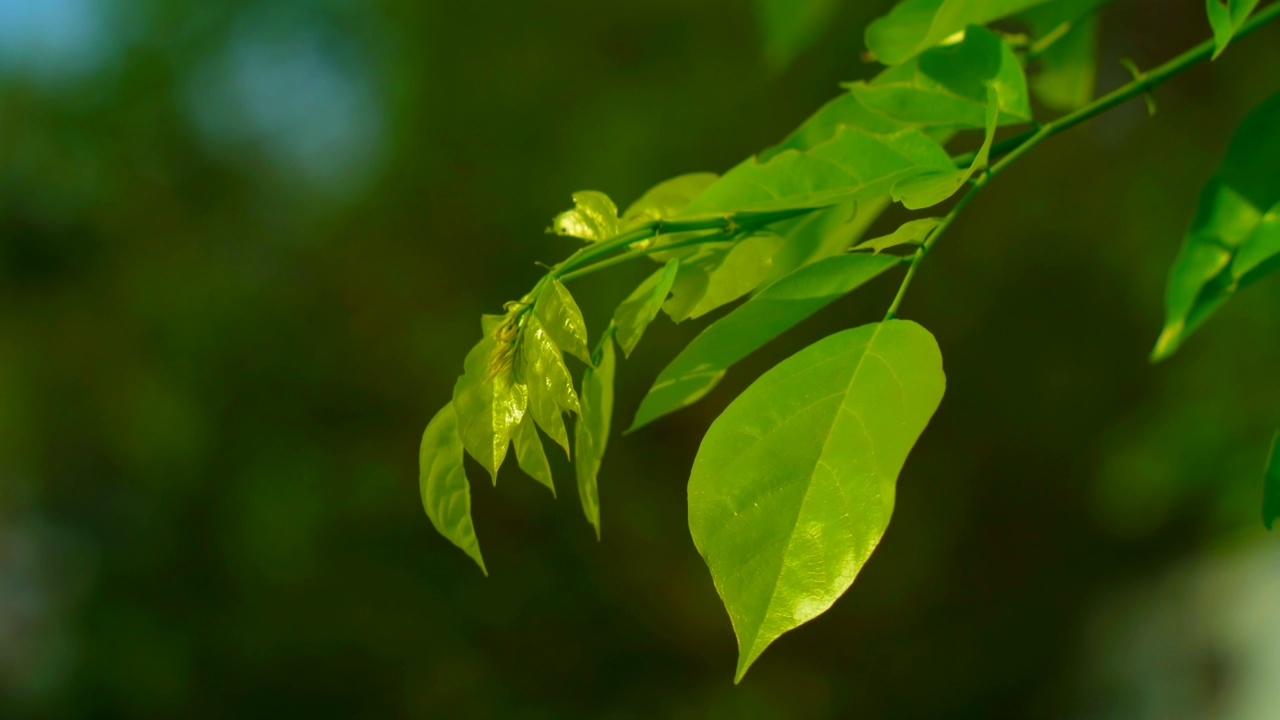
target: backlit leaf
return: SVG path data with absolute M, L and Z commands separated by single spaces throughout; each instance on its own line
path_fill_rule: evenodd
M 448 404 L 434 416 L 425 429 L 420 446 L 420 493 L 426 514 L 439 533 L 460 548 L 478 564 L 483 573 L 487 573 L 473 525 L 471 514 L 470 487 L 463 468 L 463 448 L 458 432 L 457 418 L 452 404 Z
M 906 244 L 917 245 L 922 244 L 927 238 L 942 222 L 942 218 L 924 218 L 907 222 L 902 225 L 891 234 L 870 240 L 860 244 L 853 249 L 858 250 L 869 249 L 877 253 L 890 248 Z
M 827 258 L 800 268 L 767 288 L 706 328 L 663 370 L 645 397 L 628 432 L 632 431 L 664 415 L 689 405 L 705 396 L 723 377 L 728 368 L 768 342 L 835 300 L 898 264 L 897 257 L 860 254 L 845 254 Z
M 655 185 L 627 208 L 622 217 L 624 223 L 637 220 L 644 221 L 664 219 L 674 216 L 684 209 L 689 203 L 718 178 L 716 173 L 691 173 L 672 178 Z
M 568 289 L 558 280 L 552 278 L 540 293 L 535 308 L 535 312 L 546 332 L 558 347 L 584 361 L 589 363 L 588 340 L 586 325 L 580 310 Z
M 613 320 L 616 327 L 616 339 L 628 358 L 648 325 L 655 319 L 668 295 L 676 278 L 680 263 L 679 259 L 672 259 L 661 269 L 651 275 L 625 300 L 621 303 L 615 312 Z
M 1097 73 L 1097 61 L 1098 9 L 1110 0 L 1057 0 L 1028 9 L 1022 16 L 1031 27 L 1032 35 L 1038 39 L 1044 39 L 1056 34 L 1056 39 L 1038 56 L 1039 72 L 1031 78 L 1031 88 L 1041 102 L 1051 109 L 1068 111 L 1088 103 L 1094 96 Z
M 1245 22 L 1258 4 L 1260 0 L 1206 0 L 1206 8 L 1215 43 L 1215 51 L 1213 57 L 1216 58 L 1227 46 L 1234 35 Z
M 839 5 L 839 0 L 755 0 L 756 14 L 764 40 L 764 56 L 767 66 L 776 71 L 781 70 L 799 53 L 809 47 L 825 28 Z
M 575 207 L 559 214 L 553 220 L 552 229 L 556 234 L 574 237 L 592 242 L 596 242 L 610 238 L 617 234 L 619 229 L 619 220 L 616 206 L 608 196 L 603 193 L 595 191 L 581 191 L 572 195 Z
M 1280 431 L 1273 440 L 1267 468 L 1264 475 L 1263 521 L 1267 529 L 1271 530 L 1276 520 L 1280 518 Z
M 914 322 L 893 320 L 839 332 L 804 349 L 761 376 L 716 419 L 700 445 L 689 483 L 689 521 L 694 542 L 706 562 L 731 619 L 740 646 L 736 680 L 775 638 L 824 612 L 846 591 L 884 534 L 893 508 L 896 482 L 908 454 L 942 399 L 945 383 L 940 353 L 932 335 Z
M 662 306 L 675 323 L 698 317 L 740 298 L 753 290 L 770 275 L 772 267 L 772 258 L 782 244 L 782 238 L 769 231 L 758 231 L 745 236 L 726 247 L 712 248 L 697 256 L 682 261 L 671 289 L 671 296 Z
M 867 47 L 885 65 L 897 65 L 932 47 L 947 41 L 970 25 L 983 25 L 1040 4 L 1048 0 L 902 0 L 886 15 L 874 21 L 867 27 L 865 35 Z
M 560 445 L 569 453 L 569 442 L 562 416 L 563 412 L 580 412 L 579 400 L 573 386 L 573 381 L 557 345 L 553 342 L 536 315 L 530 314 L 525 319 L 520 348 L 522 363 L 520 379 L 528 386 L 528 409 L 537 425 L 554 441 Z
M 600 509 L 598 489 L 598 475 L 606 448 L 610 429 L 613 409 L 616 357 L 612 341 L 606 333 L 593 367 L 588 367 L 584 374 L 582 385 L 582 412 L 575 426 L 575 470 L 579 495 L 585 515 L 600 539 Z
M 465 448 L 490 474 L 495 484 L 498 470 L 506 456 L 512 430 L 523 418 L 528 402 L 527 388 L 515 381 L 509 373 L 491 374 L 491 361 L 497 344 L 492 335 L 487 333 L 485 338 L 469 352 L 464 362 L 464 374 L 455 382 L 452 405 L 457 416 L 459 435 Z
M 940 171 L 917 175 L 901 181 L 894 186 L 893 191 L 894 198 L 903 204 L 906 208 L 914 210 L 932 206 L 945 200 L 952 195 L 978 170 L 986 167 L 998 122 L 999 106 L 996 100 L 998 93 L 994 84 L 987 89 L 990 100 L 987 106 L 987 124 L 983 144 L 969 167 L 963 170 Z
M 548 488 L 555 496 L 555 488 L 549 464 L 536 428 L 529 412 L 512 431 L 512 439 L 518 464 L 523 472 Z

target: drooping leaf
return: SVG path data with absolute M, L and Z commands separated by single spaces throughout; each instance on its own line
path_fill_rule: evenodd
M 770 231 L 756 231 L 745 236 L 726 247 L 712 248 L 697 256 L 682 261 L 671 288 L 671 297 L 661 306 L 676 323 L 706 314 L 749 293 L 768 277 L 772 268 L 772 258 L 782 244 L 782 238 Z
M 672 259 L 661 269 L 651 275 L 625 300 L 621 303 L 615 312 L 613 320 L 616 327 L 615 338 L 628 358 L 648 325 L 655 319 L 668 295 L 676 278 L 680 263 L 679 259 Z
M 552 278 L 542 290 L 535 306 L 535 312 L 552 341 L 563 350 L 589 363 L 588 339 L 586 325 L 580 310 L 567 288 L 558 280 Z
M 562 212 L 553 219 L 552 229 L 556 234 L 575 237 L 590 242 L 598 242 L 612 237 L 618 233 L 619 223 L 616 206 L 608 196 L 603 193 L 595 191 L 581 191 L 573 194 L 574 208 Z
M 914 210 L 932 206 L 945 200 L 954 194 L 978 170 L 986 167 L 998 122 L 999 109 L 997 87 L 992 83 L 987 90 L 990 100 L 987 106 L 987 122 L 984 141 L 974 159 L 968 168 L 962 170 L 940 171 L 916 175 L 905 179 L 895 184 L 893 190 L 893 197 L 907 208 Z
M 945 383 L 940 353 L 931 333 L 909 321 L 893 320 L 842 331 L 804 349 L 761 376 L 716 419 L 701 443 L 689 482 L 689 521 L 694 542 L 706 562 L 731 619 L 740 646 L 736 681 L 775 638 L 824 612 L 846 591 L 884 534 L 893 508 L 896 481 L 908 454 L 942 399 Z
M 755 0 L 756 16 L 764 39 L 764 58 L 767 66 L 775 72 L 785 68 L 797 54 L 806 49 L 817 39 L 839 6 L 838 0 Z
M 904 223 L 891 234 L 869 240 L 856 246 L 855 250 L 869 249 L 877 253 L 890 248 L 907 244 L 920 245 L 942 222 L 942 218 L 923 218 Z
M 552 340 L 535 313 L 525 317 L 519 353 L 522 360 L 521 379 L 528 387 L 528 409 L 537 425 L 569 454 L 569 440 L 562 416 L 563 412 L 580 412 L 579 400 L 574 388 L 572 378 L 565 364 L 560 350 Z
M 886 196 L 853 203 L 848 203 L 809 213 L 771 226 L 785 241 L 773 258 L 773 270 L 756 291 L 759 292 L 801 267 L 846 252 L 875 220 L 889 203 L 891 199 Z
M 622 216 L 624 224 L 635 220 L 645 221 L 665 219 L 676 215 L 704 190 L 718 179 L 718 175 L 714 173 L 689 173 L 672 178 L 655 185 L 629 206 Z
M 628 433 L 664 415 L 689 405 L 705 396 L 721 379 L 729 367 L 830 303 L 898 264 L 896 257 L 859 254 L 846 254 L 827 258 L 800 268 L 767 288 L 706 328 L 662 371 L 644 398 Z
M 1234 135 L 1223 164 L 1201 193 L 1196 213 L 1171 272 L 1166 292 L 1166 323 L 1151 357 L 1155 362 L 1169 356 L 1197 328 L 1234 294 L 1280 267 L 1280 170 L 1280 92 L 1267 99 L 1244 120 Z
M 600 536 L 600 509 L 598 489 L 598 475 L 606 448 L 612 419 L 616 357 L 612 341 L 607 333 L 603 338 L 593 367 L 588 367 L 584 374 L 582 386 L 582 412 L 575 426 L 575 447 L 576 451 L 575 470 L 579 494 L 585 516 L 595 530 L 598 540 Z
M 1280 432 L 1278 432 L 1272 443 L 1269 460 L 1264 475 L 1263 522 L 1268 530 L 1272 529 L 1276 520 L 1280 518 Z
M 865 38 L 868 49 L 881 62 L 887 65 L 897 65 L 932 47 L 943 43 L 970 25 L 983 25 L 1040 4 L 1048 0 L 902 0 L 886 15 L 872 22 L 866 29 Z
M 425 511 L 436 530 L 472 558 L 487 577 L 487 573 L 471 518 L 470 487 L 463 468 L 463 446 L 459 437 L 457 418 L 451 402 L 438 412 L 427 425 L 420 446 L 420 493 Z
M 806 151 L 785 150 L 763 163 L 752 157 L 726 173 L 685 208 L 681 216 L 709 215 L 747 211 L 763 211 L 796 207 L 822 208 L 850 201 L 886 195 L 896 182 L 910 176 L 926 172 L 956 170 L 949 156 L 937 142 L 918 130 L 908 129 L 885 135 L 876 135 L 855 127 L 842 126 L 833 138 Z
M 1042 103 L 1053 110 L 1068 111 L 1088 103 L 1094 96 L 1097 73 L 1097 61 L 1098 9 L 1110 0 L 1056 0 L 1029 9 L 1021 15 L 1030 26 L 1032 34 L 1037 40 L 1057 36 L 1038 58 L 1040 70 L 1031 80 L 1031 88 Z
M 1245 22 L 1258 4 L 1260 0 L 1206 0 L 1206 8 L 1215 43 L 1214 60 L 1225 49 L 1234 35 Z
M 526 413 L 525 418 L 512 430 L 512 439 L 518 464 L 523 472 L 549 489 L 554 497 L 556 493 L 550 467 L 534 422 L 531 418 L 531 413 Z
M 505 458 L 509 444 L 511 431 L 523 418 L 528 402 L 528 391 L 524 385 L 516 382 L 510 371 L 495 374 L 491 372 L 498 343 L 491 332 L 486 332 L 486 337 L 468 353 L 464 362 L 464 374 L 455 382 L 452 404 L 457 417 L 458 433 L 467 452 L 489 471 L 494 483 L 499 468 Z

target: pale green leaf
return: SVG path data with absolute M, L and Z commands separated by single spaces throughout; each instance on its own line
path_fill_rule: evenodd
M 1278 432 L 1272 444 L 1269 460 L 1264 476 L 1263 520 L 1267 529 L 1271 530 L 1276 520 L 1280 518 L 1280 432 Z
M 822 259 L 842 254 L 859 238 L 889 204 L 890 198 L 886 196 L 857 202 L 846 203 L 771 225 L 772 229 L 784 238 L 784 244 L 774 256 L 772 271 L 756 292 L 768 287 L 799 268 Z
M 837 299 L 898 264 L 897 257 L 860 254 L 846 254 L 827 258 L 800 268 L 767 288 L 706 328 L 663 370 L 643 400 L 628 433 L 664 415 L 689 405 L 705 396 L 724 376 L 728 368 L 768 342 Z
M 531 418 L 531 413 L 526 413 L 525 418 L 512 430 L 512 439 L 518 465 L 523 472 L 548 488 L 555 497 L 555 489 L 549 463 L 544 451 L 538 432 Z
M 736 300 L 749 293 L 768 277 L 772 269 L 772 258 L 782 244 L 782 238 L 770 231 L 757 231 L 744 236 L 726 247 L 712 248 L 695 257 L 682 261 L 671 288 L 671 296 L 661 307 L 677 323 L 703 315 Z
M 978 170 L 986 167 L 998 122 L 999 105 L 996 99 L 998 95 L 997 87 L 992 83 L 987 89 L 990 101 L 987 106 L 987 124 L 983 143 L 971 164 L 966 169 L 925 173 L 907 178 L 894 185 L 893 192 L 894 199 L 902 203 L 906 208 L 914 210 L 932 206 L 945 200 L 954 194 Z
M 661 269 L 652 274 L 625 300 L 619 306 L 615 312 L 613 321 L 616 327 L 616 339 L 628 358 L 649 324 L 655 319 L 668 295 L 676 278 L 680 263 L 679 259 L 672 259 Z
M 1040 4 L 1048 0 L 902 0 L 889 13 L 873 22 L 866 29 L 865 38 L 868 49 L 881 62 L 887 65 L 897 65 L 930 48 L 950 40 L 969 25 L 983 25 Z
M 618 233 L 619 223 L 616 206 L 608 196 L 603 193 L 595 191 L 579 191 L 572 196 L 575 207 L 559 214 L 553 220 L 552 229 L 556 234 L 574 237 L 592 242 L 598 242 L 612 237 Z
M 779 144 L 759 154 L 757 162 L 766 163 L 783 151 L 790 150 L 805 152 L 834 138 L 841 127 L 855 127 L 876 135 L 885 135 L 907 129 L 909 126 L 870 109 L 852 92 L 845 92 L 825 104 Z
M 582 386 L 582 412 L 575 426 L 575 470 L 579 495 L 585 515 L 600 539 L 600 509 L 598 487 L 598 475 L 607 444 L 613 411 L 616 357 L 612 340 L 606 332 L 592 368 L 588 367 L 584 374 Z
M 1215 43 L 1214 60 L 1225 49 L 1235 34 L 1248 18 L 1258 4 L 1259 0 L 1215 0 L 1206 0 L 1206 8 Z
M 941 401 L 945 385 L 940 352 L 931 334 L 914 322 L 893 320 L 839 332 L 802 350 L 763 375 L 726 409 L 704 436 L 693 467 L 688 489 L 690 530 L 730 616 L 739 644 L 738 680 L 772 640 L 824 612 L 846 591 L 884 534 L 893 508 L 896 482 L 908 454 Z
M 679 213 L 699 194 L 718 179 L 718 175 L 714 173 L 689 173 L 666 180 L 656 185 L 647 191 L 627 208 L 622 217 L 623 222 L 660 220 L 672 217 Z
M 563 350 L 589 363 L 588 338 L 585 322 L 578 306 L 567 288 L 558 280 L 552 278 L 541 290 L 535 306 L 535 311 L 547 333 L 555 344 Z
M 1280 93 L 1274 94 L 1253 111 L 1236 131 L 1223 164 L 1201 194 L 1196 213 L 1174 265 L 1167 285 L 1165 325 L 1152 355 L 1154 361 L 1171 355 L 1187 336 L 1207 320 L 1228 298 L 1280 267 L 1280 170 Z
M 856 246 L 854 250 L 870 249 L 878 253 L 890 248 L 905 245 L 918 245 L 923 243 L 928 237 L 942 222 L 942 218 L 922 218 L 905 223 L 888 235 L 866 241 Z
M 463 468 L 463 448 L 458 432 L 457 418 L 452 404 L 448 404 L 434 416 L 425 429 L 420 446 L 420 493 L 425 511 L 436 530 L 472 558 L 487 577 L 487 572 L 473 525 L 471 513 L 470 487 Z
M 563 412 L 580 412 L 579 400 L 574 388 L 572 378 L 565 364 L 560 350 L 550 337 L 535 314 L 525 316 L 519 351 L 522 360 L 521 379 L 528 387 L 528 409 L 537 425 L 569 454 L 569 442 L 562 416 Z
M 1041 102 L 1051 109 L 1066 111 L 1080 107 L 1093 99 L 1097 74 L 1098 9 L 1110 0 L 1058 0 L 1028 9 L 1021 17 L 1030 25 L 1032 35 L 1040 42 L 1051 42 L 1038 57 L 1039 72 L 1031 78 L 1031 88 Z
M 464 374 L 455 382 L 452 404 L 457 416 L 459 435 L 466 450 L 489 472 L 494 483 L 509 446 L 511 431 L 523 418 L 528 402 L 527 388 L 514 380 L 510 372 L 492 373 L 496 344 L 491 333 L 487 333 L 484 339 L 469 352 L 464 362 Z
M 767 66 L 776 73 L 788 65 L 794 57 L 813 43 L 825 28 L 839 6 L 839 0 L 755 0 L 756 14 L 764 40 L 764 58 Z

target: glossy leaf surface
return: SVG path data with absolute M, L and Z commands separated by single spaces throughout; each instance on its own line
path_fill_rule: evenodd
M 1280 267 L 1280 157 L 1280 94 L 1275 94 L 1253 111 L 1237 129 L 1220 169 L 1201 194 L 1194 219 L 1172 268 L 1166 292 L 1166 323 L 1152 355 L 1154 361 L 1171 355 L 1180 344 L 1234 294 Z
M 946 41 L 970 25 L 982 25 L 1040 4 L 1048 0 L 902 0 L 886 15 L 872 22 L 867 28 L 865 35 L 867 47 L 885 65 L 897 65 L 928 49 Z
M 598 540 L 600 536 L 600 508 L 598 486 L 598 475 L 606 448 L 611 425 L 614 399 L 614 379 L 616 367 L 616 356 L 612 340 L 606 336 L 599 351 L 594 367 L 589 367 L 584 374 L 582 385 L 582 412 L 575 428 L 575 471 L 578 490 L 585 516 L 595 530 Z
M 1206 0 L 1206 9 L 1215 42 L 1214 59 L 1222 52 L 1259 3 L 1259 0 Z
M 571 354 L 586 362 L 590 362 L 587 328 L 580 310 L 569 290 L 559 280 L 551 279 L 541 292 L 536 303 L 535 312 L 546 332 L 554 343 L 562 350 Z
M 767 66 L 776 71 L 781 70 L 799 53 L 809 47 L 821 33 L 839 6 L 839 0 L 755 0 L 756 14 L 764 43 L 764 58 Z
M 478 564 L 483 573 L 487 573 L 473 525 L 471 513 L 470 487 L 463 468 L 463 448 L 458 432 L 457 418 L 451 402 L 438 412 L 427 425 L 420 444 L 420 494 L 426 514 L 438 532 L 461 549 Z
M 775 638 L 824 612 L 845 592 L 884 534 L 893 508 L 896 480 L 910 450 L 942 399 L 945 383 L 938 346 L 929 332 L 909 321 L 893 320 L 839 332 L 800 351 L 757 379 L 712 425 L 700 446 L 689 483 L 689 522 L 694 542 L 709 567 L 737 635 L 740 649 L 736 680 Z
M 536 315 L 526 315 L 520 348 L 522 363 L 520 378 L 528 387 L 528 411 L 536 423 L 550 438 L 569 452 L 569 440 L 562 416 L 563 412 L 580 412 L 580 403 L 574 388 L 572 378 L 565 364 L 560 350 L 547 333 Z
M 759 231 L 745 236 L 726 247 L 714 248 L 705 253 L 682 262 L 671 289 L 671 296 L 661 307 L 676 322 L 698 317 L 743 297 L 761 284 L 771 273 L 773 257 L 783 243 L 782 237 L 767 231 Z
M 923 218 L 910 221 L 902 225 L 891 234 L 869 240 L 856 246 L 855 250 L 869 249 L 877 253 L 890 248 L 902 245 L 918 245 L 923 243 L 927 238 L 942 222 L 942 218 Z
M 615 338 L 628 358 L 648 326 L 657 316 L 675 281 L 680 265 L 679 259 L 672 259 L 661 269 L 652 274 L 625 300 L 621 303 L 615 312 L 613 320 L 616 327 Z
M 555 489 L 550 467 L 534 422 L 531 418 L 531 414 L 527 413 L 511 432 L 518 465 L 523 472 L 549 489 L 555 496 Z
M 701 399 L 719 382 L 729 367 L 830 303 L 898 264 L 897 257 L 859 254 L 846 254 L 828 258 L 800 268 L 767 288 L 706 328 L 663 370 L 645 397 L 628 432 Z
M 1263 521 L 1268 530 L 1272 529 L 1276 520 L 1280 518 L 1280 431 L 1273 440 L 1267 467 L 1264 474 Z
M 552 229 L 556 234 L 570 236 L 592 242 L 597 242 L 612 237 L 618 233 L 619 223 L 616 206 L 606 194 L 595 191 L 581 191 L 573 194 L 574 207 L 559 214 L 553 220 Z
M 1058 0 L 1028 9 L 1021 17 L 1030 25 L 1033 37 L 1041 39 L 1057 36 L 1038 58 L 1039 70 L 1031 79 L 1031 88 L 1040 101 L 1052 109 L 1062 111 L 1072 110 L 1089 102 L 1094 96 L 1097 73 L 1097 61 L 1098 9 L 1110 0 Z
M 455 382 L 452 404 L 457 416 L 458 433 L 466 450 L 488 471 L 495 484 L 498 470 L 505 458 L 510 441 L 510 433 L 524 416 L 528 402 L 527 388 L 513 380 L 509 374 L 491 375 L 491 363 L 497 342 L 488 333 L 468 354 L 464 362 L 464 374 Z

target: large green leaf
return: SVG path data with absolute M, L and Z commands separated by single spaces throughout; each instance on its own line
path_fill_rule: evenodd
M 1097 61 L 1098 9 L 1110 0 L 1055 0 L 1029 9 L 1021 16 L 1030 26 L 1033 36 L 1041 40 L 1057 35 L 1038 57 L 1040 71 L 1031 78 L 1031 88 L 1042 103 L 1053 109 L 1063 111 L 1072 110 L 1089 102 L 1094 96 L 1097 73 Z
M 655 319 L 668 295 L 677 276 L 680 264 L 679 258 L 673 258 L 662 268 L 651 275 L 625 300 L 621 303 L 615 312 L 613 320 L 616 327 L 616 339 L 628 358 L 649 324 Z
M 555 497 L 555 489 L 550 467 L 534 422 L 530 413 L 526 413 L 524 418 L 515 427 L 512 432 L 512 439 L 518 465 L 523 472 L 548 488 Z
M 827 305 L 899 263 L 898 258 L 886 255 L 846 254 L 828 258 L 800 268 L 767 288 L 702 331 L 661 373 L 642 401 L 629 432 L 700 399 L 718 383 L 729 367 L 779 335 Z
M 463 447 L 458 434 L 457 418 L 452 404 L 448 404 L 434 416 L 425 429 L 420 446 L 420 492 L 425 511 L 436 530 L 461 549 L 478 564 L 483 573 L 487 573 L 473 525 L 471 514 L 470 487 L 463 468 Z
M 754 158 L 746 160 L 720 178 L 685 208 L 682 215 L 689 216 L 748 211 L 763 211 L 798 207 L 821 208 L 849 201 L 886 195 L 897 181 L 923 172 L 956 170 L 949 156 L 937 142 L 918 130 L 908 129 L 885 135 L 873 134 L 856 127 L 841 126 L 833 138 L 804 152 L 785 150 L 763 163 Z
M 1048 0 L 902 0 L 889 13 L 873 22 L 867 28 L 865 36 L 867 47 L 885 65 L 897 65 L 928 49 L 944 42 L 970 25 L 981 25 L 1019 12 Z
M 1206 8 L 1215 43 L 1215 51 L 1213 57 L 1216 58 L 1227 46 L 1234 35 L 1245 22 L 1258 4 L 1260 0 L 1206 0 Z
M 464 374 L 458 378 L 453 391 L 452 406 L 457 415 L 458 433 L 466 449 L 490 474 L 495 484 L 498 470 L 505 458 L 510 441 L 510 432 L 523 418 L 528 402 L 527 388 L 514 380 L 510 372 L 492 373 L 497 344 L 491 332 L 487 330 L 485 338 L 469 352 L 464 362 Z
M 581 191 L 573 194 L 574 208 L 562 212 L 553 219 L 552 229 L 556 234 L 570 236 L 593 242 L 598 242 L 612 237 L 618 233 L 619 223 L 616 206 L 608 196 L 598 191 Z
M 552 278 L 540 292 L 535 307 L 535 312 L 552 341 L 560 348 L 586 362 L 590 363 L 587 329 L 581 312 L 570 292 L 560 281 Z
M 520 378 L 528 387 L 528 409 L 537 425 L 569 454 L 569 440 L 562 416 L 563 412 L 580 412 L 580 403 L 574 388 L 572 378 L 565 364 L 560 350 L 543 327 L 537 315 L 526 315 L 519 352 L 522 362 Z
M 1267 529 L 1271 530 L 1276 520 L 1280 518 L 1280 431 L 1273 440 L 1267 467 L 1264 476 L 1263 520 Z
M 714 173 L 689 173 L 666 180 L 656 185 L 647 191 L 627 208 L 622 217 L 623 222 L 660 220 L 676 215 L 719 177 Z
M 757 17 L 764 40 L 764 56 L 766 64 L 774 71 L 781 70 L 799 53 L 809 47 L 822 32 L 839 6 L 839 0 L 756 0 L 755 4 Z
M 1280 267 L 1280 93 L 1275 94 L 1253 111 L 1236 131 L 1223 164 L 1201 194 L 1194 219 L 1172 269 L 1167 287 L 1165 326 L 1152 354 L 1153 361 L 1168 357 L 1197 328 L 1234 294 Z
M 803 349 L 759 378 L 714 421 L 699 448 L 688 487 L 690 527 L 695 544 L 706 562 L 731 619 L 740 645 L 736 680 L 775 638 L 824 612 L 845 592 L 883 535 L 893 510 L 896 481 L 908 454 L 942 399 L 945 383 L 940 353 L 932 335 L 914 322 L 893 320 L 840 332 Z
M 986 131 L 983 144 L 968 168 L 961 170 L 937 171 L 920 174 L 905 179 L 895 184 L 893 190 L 893 197 L 909 209 L 920 209 L 940 203 L 951 196 L 978 170 L 986 167 L 998 122 L 999 109 L 997 85 L 989 84 L 987 90 L 990 100 L 986 107 Z
M 609 435 L 613 410 L 616 357 L 610 333 L 606 333 L 596 356 L 594 366 L 587 368 L 582 381 L 582 413 L 575 426 L 575 443 L 576 451 L 575 468 L 578 491 L 585 515 L 600 539 L 600 509 L 598 489 L 598 475 Z
M 768 231 L 757 231 L 746 235 L 728 246 L 710 248 L 698 256 L 682 261 L 671 289 L 671 297 L 661 306 L 676 323 L 703 315 L 738 299 L 755 289 L 769 276 L 772 268 L 772 258 L 783 243 L 782 237 Z
M 852 202 L 805 214 L 771 226 L 773 230 L 784 238 L 784 243 L 773 258 L 773 267 L 770 274 L 756 291 L 761 291 L 801 267 L 822 259 L 842 254 L 859 238 L 889 204 L 890 198 L 886 196 L 857 202 Z

